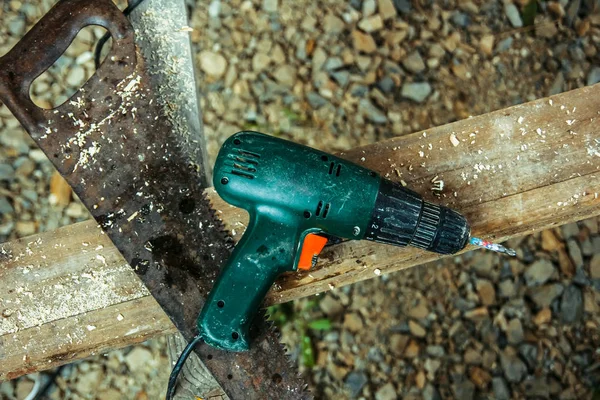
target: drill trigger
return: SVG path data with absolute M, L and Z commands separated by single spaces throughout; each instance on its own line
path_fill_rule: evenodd
M 325 237 L 314 233 L 310 233 L 306 235 L 306 236 L 302 245 L 300 257 L 298 263 L 298 269 L 303 270 L 310 270 L 316 263 L 318 256 L 329 240 Z

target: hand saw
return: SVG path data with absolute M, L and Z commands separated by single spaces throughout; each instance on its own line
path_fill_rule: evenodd
M 189 341 L 194 335 L 196 318 L 215 280 L 222 262 L 231 256 L 232 243 L 204 195 L 200 182 L 207 181 L 197 167 L 198 163 L 189 147 L 195 145 L 179 135 L 164 113 L 136 43 L 134 31 L 128 20 L 110 0 L 61 0 L 35 25 L 12 50 L 0 59 L 0 97 L 68 182 L 176 326 Z M 278 341 L 278 335 L 265 323 L 256 322 L 251 329 L 254 345 L 247 353 L 232 353 L 201 346 L 195 350 L 231 399 L 307 399 L 311 397 Z M 38 108 L 29 98 L 29 88 L 34 79 L 52 65 L 67 48 L 81 28 L 90 25 L 98 25 L 108 29 L 114 44 L 105 61 L 85 85 L 60 107 L 49 110 Z

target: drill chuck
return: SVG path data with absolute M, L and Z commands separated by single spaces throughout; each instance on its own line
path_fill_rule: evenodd
M 394 182 L 382 179 L 379 188 L 375 204 L 364 238 L 377 242 L 399 246 L 413 246 L 441 254 L 451 254 L 460 251 L 467 245 L 470 235 L 470 228 L 468 223 L 462 215 L 449 208 L 424 201 L 418 194 Z

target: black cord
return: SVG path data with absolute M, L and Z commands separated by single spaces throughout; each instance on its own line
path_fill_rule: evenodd
M 101 37 L 98 42 L 96 46 L 94 54 L 95 65 L 96 71 L 100 66 L 101 62 L 100 61 L 102 49 L 110 37 L 111 37 L 109 33 L 107 33 Z M 126 8 L 124 9 L 123 13 L 125 16 L 129 16 L 133 10 L 139 6 L 144 0 L 130 0 Z
M 176 385 L 178 377 L 187 359 L 195 347 L 203 338 L 199 335 L 198 335 L 186 346 L 175 364 L 170 375 L 167 389 L 166 400 L 172 400 L 175 393 Z

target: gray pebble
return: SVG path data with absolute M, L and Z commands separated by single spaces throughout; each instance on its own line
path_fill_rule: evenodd
M 324 65 L 324 69 L 328 71 L 330 71 L 338 69 L 344 66 L 343 61 L 340 57 L 330 57 L 325 61 Z
M 523 24 L 520 13 L 516 6 L 512 3 L 506 3 L 504 7 L 504 9 L 505 13 L 509 20 L 512 26 L 516 28 L 519 28 L 523 26 Z
M 587 76 L 587 85 L 589 86 L 600 82 L 600 67 L 596 66 L 591 69 Z
M 470 300 L 460 297 L 458 297 L 454 299 L 454 307 L 460 311 L 464 312 L 472 309 L 476 307 L 477 303 L 475 300 Z
M 509 343 L 513 344 L 517 344 L 521 343 L 524 339 L 524 333 L 521 321 L 517 318 L 513 318 L 508 324 L 507 331 L 507 338 Z
M 369 381 L 365 373 L 361 371 L 354 371 L 349 373 L 345 379 L 345 385 L 350 391 L 352 397 L 357 397 L 361 392 L 364 385 Z
M 29 152 L 29 156 L 35 163 L 40 163 L 48 161 L 48 159 L 42 150 L 38 149 L 33 149 Z
M 344 71 L 338 71 L 331 73 L 331 77 L 338 83 L 340 87 L 345 88 L 348 84 L 350 79 L 350 75 L 349 71 L 348 71 L 342 70 Z
M 566 224 L 561 227 L 561 229 L 563 236 L 567 239 L 575 236 L 578 235 L 579 231 L 579 227 L 577 223 L 573 221 L 573 223 Z
M 510 391 L 506 382 L 502 377 L 494 377 L 492 380 L 492 386 L 494 394 L 494 398 L 497 400 L 510 400 L 511 396 Z
M 583 256 L 580 248 L 577 241 L 575 239 L 571 239 L 567 241 L 568 252 L 576 268 L 577 267 L 582 267 L 583 265 Z
M 426 82 L 418 82 L 414 83 L 406 83 L 402 86 L 401 95 L 404 97 L 414 101 L 418 103 L 422 103 L 431 93 L 432 89 L 430 84 Z
M 10 214 L 14 212 L 14 209 L 6 197 L 0 197 L 0 216 L 3 215 Z
M 24 190 L 22 190 L 21 195 L 25 198 L 29 200 L 34 203 L 36 203 L 38 199 L 38 195 L 36 191 L 28 189 Z
M 371 347 L 368 352 L 367 356 L 367 360 L 375 362 L 380 362 L 384 361 L 384 356 L 380 348 L 376 347 Z
M 306 39 L 302 38 L 301 38 L 297 41 L 296 46 L 296 48 L 295 57 L 300 60 L 304 60 L 303 61 L 307 59 L 306 46 Z
M 585 52 L 583 50 L 580 45 L 573 45 L 568 48 L 569 54 L 574 61 L 583 62 L 586 58 Z
M 584 256 L 588 257 L 593 255 L 594 251 L 592 243 L 590 237 L 586 237 L 580 244 L 581 252 Z
M 475 387 L 473 383 L 465 378 L 461 381 L 452 385 L 452 390 L 454 394 L 456 399 L 472 400 L 474 396 L 475 391 Z
M 551 95 L 555 95 L 563 92 L 563 89 L 565 81 L 564 76 L 562 72 L 559 72 L 556 77 L 553 84 L 549 90 L 548 94 Z
M 515 283 L 510 279 L 506 279 L 508 280 L 503 280 L 499 285 L 499 293 L 501 297 L 509 298 L 514 296 L 516 293 L 516 288 Z
M 208 13 L 209 17 L 214 19 L 219 17 L 221 6 L 220 0 L 212 0 L 208 8 Z
M 86 77 L 86 72 L 83 66 L 78 65 L 74 65 L 69 74 L 65 77 L 66 83 L 70 86 L 74 88 L 78 88 L 85 83 Z
M 388 382 L 388 383 L 381 387 L 375 394 L 375 400 L 396 400 L 397 398 L 397 394 L 394 385 L 390 382 Z
M 411 10 L 411 4 L 410 0 L 393 0 L 393 2 L 394 6 L 399 13 L 406 14 L 410 12 Z
M 426 66 L 424 61 L 421 56 L 419 52 L 415 50 L 403 59 L 402 64 L 406 69 L 414 73 L 419 73 L 425 70 Z
M 26 3 L 21 6 L 20 11 L 24 13 L 29 21 L 34 22 L 39 16 L 40 11 L 40 7 L 36 4 Z
M 575 285 L 569 285 L 562 295 L 560 309 L 561 322 L 569 324 L 579 321 L 583 315 L 583 296 L 580 288 Z
M 566 17 L 567 25 L 572 26 L 573 23 L 579 11 L 581 3 L 581 0 L 571 0 L 573 1 L 562 3 L 564 4 L 569 3 L 569 4 L 566 11 Z
M 529 266 L 525 271 L 524 276 L 526 283 L 529 287 L 542 285 L 550 279 L 555 272 L 555 268 L 552 262 L 548 260 L 544 259 L 540 259 Z
M 574 283 L 582 286 L 586 286 L 590 285 L 590 281 L 583 267 L 578 267 L 572 280 L 573 282 Z
M 443 357 L 445 354 L 445 350 L 443 346 L 437 345 L 428 345 L 426 349 L 427 354 L 432 357 Z
M 512 37 L 509 37 L 505 39 L 501 41 L 500 41 L 496 47 L 496 51 L 497 53 L 501 53 L 506 51 L 512 47 L 513 39 Z
M 357 97 L 364 97 L 368 92 L 368 87 L 364 85 L 357 84 L 353 84 L 350 89 L 350 92 L 352 96 Z M 600 242 L 600 236 L 599 238 L 599 244 Z
M 392 92 L 393 92 L 394 88 L 395 88 L 395 84 L 394 80 L 390 77 L 389 76 L 385 76 L 377 83 L 377 87 L 384 93 L 388 94 Z
M 272 13 L 277 12 L 278 8 L 278 1 L 280 0 L 263 0 L 263 2 L 262 7 L 265 12 Z
M 500 354 L 501 366 L 503 371 L 506 378 L 509 382 L 516 383 L 520 382 L 524 377 L 527 372 L 527 368 L 524 362 L 515 354 L 513 354 L 507 350 L 506 350 Z
M 23 156 L 17 159 L 13 164 L 15 171 L 16 175 L 20 177 L 27 177 L 31 175 L 35 169 L 35 163 L 27 157 Z
M 20 16 L 14 16 L 8 23 L 8 30 L 10 34 L 14 37 L 20 38 L 24 33 L 26 24 L 25 23 L 25 19 Z
M 317 109 L 318 109 L 328 104 L 328 101 L 317 93 L 313 91 L 306 93 L 306 96 L 307 100 L 312 108 Z
M 367 17 L 371 15 L 375 12 L 377 6 L 375 0 L 363 0 L 362 3 L 362 12 L 364 17 Z
M 600 254 L 600 236 L 595 236 L 593 237 L 592 238 L 592 242 L 593 250 L 594 254 Z
M 361 99 L 359 103 L 359 107 L 358 108 L 360 113 L 368 118 L 372 122 L 378 124 L 383 124 L 387 123 L 387 118 L 385 114 L 371 103 L 368 99 Z
M 362 0 L 350 0 L 350 5 L 355 9 L 359 11 L 363 10 L 362 9 Z
M 14 178 L 15 174 L 14 170 L 12 166 L 7 164 L 0 164 L 0 181 L 6 181 L 11 180 Z
M 455 11 L 452 15 L 451 19 L 454 24 L 458 26 L 463 28 L 467 27 L 470 23 L 470 17 L 466 14 L 462 12 L 458 11 Z
M 13 232 L 15 226 L 15 222 L 14 221 L 10 221 L 4 224 L 0 224 L 0 235 L 3 236 L 7 236 L 12 232 Z
M 524 343 L 519 346 L 518 350 L 520 355 L 524 359 L 528 366 L 531 370 L 535 369 L 537 363 L 537 359 L 538 351 L 537 346 L 529 343 Z
M 556 298 L 562 294 L 564 289 L 561 284 L 548 284 L 546 285 L 532 288 L 527 291 L 528 296 L 534 301 L 534 303 L 540 307 L 549 307 Z
M 541 377 L 537 378 L 533 377 L 528 377 L 523 383 L 524 391 L 527 398 L 549 398 L 550 395 L 548 382 L 546 377 Z

